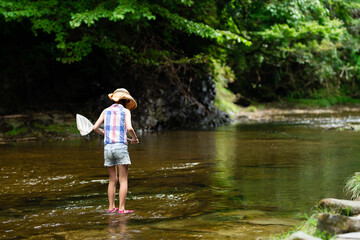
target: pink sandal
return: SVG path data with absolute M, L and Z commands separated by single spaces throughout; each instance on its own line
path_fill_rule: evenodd
M 114 208 L 113 210 L 109 210 L 106 212 L 110 213 L 118 211 L 118 208 Z
M 119 209 L 118 213 L 132 213 L 135 211 L 133 210 L 128 210 L 120 211 Z

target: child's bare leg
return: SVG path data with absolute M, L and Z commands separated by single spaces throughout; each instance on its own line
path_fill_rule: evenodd
M 128 186 L 128 165 L 118 165 L 119 169 L 119 181 L 120 185 L 119 194 L 119 211 L 124 211 L 125 209 L 125 203 L 127 194 Z
M 113 205 L 114 209 L 116 205 L 115 202 L 115 197 L 117 188 L 118 176 L 118 168 L 119 167 L 115 166 L 115 170 L 116 170 L 115 174 L 116 178 L 114 186 L 114 193 L 113 197 L 114 201 L 114 207 Z
M 109 176 L 108 191 L 108 192 L 109 210 L 113 210 L 115 207 L 115 200 L 116 182 L 116 166 L 112 166 L 114 167 L 108 167 Z

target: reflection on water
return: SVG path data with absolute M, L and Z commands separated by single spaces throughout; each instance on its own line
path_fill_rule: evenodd
M 110 235 L 119 237 L 120 238 L 125 240 L 130 239 L 131 239 L 131 235 L 129 230 L 127 226 L 129 218 L 131 218 L 131 216 L 129 215 L 124 215 L 126 214 L 121 215 L 116 213 L 111 213 L 113 214 L 109 214 L 108 221 L 108 231 Z
M 215 239 L 226 237 L 233 239 L 254 239 L 286 231 L 298 222 L 299 216 L 308 211 L 323 197 L 343 197 L 344 180 L 360 168 L 359 133 L 348 131 L 333 131 L 301 125 L 290 124 L 253 124 L 222 127 L 214 131 L 172 131 L 143 136 L 139 145 L 129 147 L 133 165 L 129 170 L 129 188 L 127 208 L 136 210 L 133 214 L 106 213 L 107 207 L 107 171 L 103 166 L 103 148 L 101 139 L 62 142 L 9 144 L 0 146 L 1 173 L 0 206 L 1 237 L 6 239 L 17 238 L 37 239 L 41 238 L 82 239 L 92 238 L 101 239 L 192 239 L 196 238 Z

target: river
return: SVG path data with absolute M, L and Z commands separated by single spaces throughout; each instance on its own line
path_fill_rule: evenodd
M 288 230 L 300 222 L 303 215 L 310 212 L 318 201 L 327 197 L 344 198 L 344 181 L 360 168 L 360 138 L 358 132 L 349 130 L 342 131 L 330 130 L 309 124 L 280 122 L 276 123 L 239 124 L 221 127 L 211 131 L 167 131 L 142 135 L 139 145 L 129 145 L 132 164 L 129 170 L 129 186 L 127 209 L 136 210 L 131 214 L 107 213 L 107 170 L 103 166 L 103 147 L 101 138 L 96 137 L 65 141 L 16 143 L 0 145 L 1 174 L 0 207 L 0 237 L 6 239 L 188 239 L 250 239 L 265 238 Z

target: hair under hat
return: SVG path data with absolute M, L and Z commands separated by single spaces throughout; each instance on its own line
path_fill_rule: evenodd
M 112 93 L 108 94 L 108 97 L 112 100 L 116 102 L 117 102 L 122 99 L 124 99 L 128 100 L 126 106 L 126 108 L 130 110 L 131 111 L 137 107 L 137 103 L 136 102 L 130 94 L 125 88 L 118 88 Z

